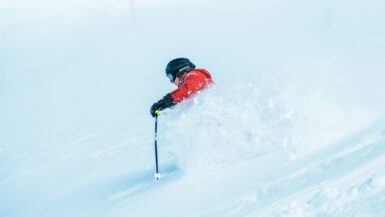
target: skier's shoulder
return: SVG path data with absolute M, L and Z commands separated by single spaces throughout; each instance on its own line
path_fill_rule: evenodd
M 189 72 L 185 74 L 185 79 L 191 78 L 194 77 L 206 77 L 210 79 L 211 79 L 211 75 L 206 69 L 198 68 L 196 69 L 194 69 Z

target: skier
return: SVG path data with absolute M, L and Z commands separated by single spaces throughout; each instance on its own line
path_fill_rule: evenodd
M 194 95 L 203 89 L 210 86 L 213 82 L 211 75 L 207 70 L 203 69 L 196 69 L 195 65 L 187 58 L 176 58 L 168 63 L 166 67 L 166 75 L 172 83 L 173 83 L 179 87 L 177 89 L 167 94 L 160 100 L 152 105 L 150 112 L 153 117 L 159 116 L 161 110 L 168 108 L 170 108 L 188 98 Z

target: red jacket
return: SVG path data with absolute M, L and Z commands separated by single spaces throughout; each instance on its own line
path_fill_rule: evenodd
M 194 69 L 185 74 L 180 78 L 180 82 L 178 84 L 178 89 L 175 90 L 169 93 L 172 97 L 174 101 L 175 104 L 182 102 L 183 100 L 192 96 L 197 93 L 201 90 L 213 84 L 213 82 L 212 78 L 210 74 L 207 70 L 203 69 Z

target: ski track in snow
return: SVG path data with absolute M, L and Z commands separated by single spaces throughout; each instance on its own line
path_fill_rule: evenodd
M 264 184 L 255 192 L 237 196 L 240 200 L 237 199 L 231 203 L 225 205 L 228 207 L 237 207 L 232 209 L 227 208 L 220 216 L 285 216 L 284 213 L 276 214 L 277 210 L 282 210 L 282 209 L 297 201 L 306 202 L 310 203 L 313 198 L 324 190 L 331 188 L 342 189 L 343 192 L 356 188 L 358 194 L 366 194 L 365 190 L 360 190 L 361 185 L 370 181 L 373 175 L 377 172 L 379 167 L 385 168 L 385 144 L 383 131 L 380 132 L 370 129 L 374 132 L 367 132 L 361 133 L 361 136 L 352 141 L 351 139 L 342 143 L 330 146 L 318 158 L 322 158 L 318 161 L 313 161 L 318 157 L 311 157 L 308 159 L 302 159 L 298 162 L 294 162 L 289 165 L 287 169 L 288 175 Z M 297 213 L 292 216 L 302 216 L 301 214 Z M 350 201 L 347 198 L 347 203 L 351 203 L 355 198 Z M 312 214 L 307 214 L 303 216 L 313 216 Z M 335 216 L 344 216 L 337 213 Z M 317 209 L 316 204 L 313 209 Z M 321 154 L 317 151 L 316 155 Z M 326 216 L 332 216 L 330 213 Z M 376 125 L 376 129 L 380 128 Z M 385 129 L 382 125 L 381 129 Z M 299 166 L 294 165 L 299 164 Z M 326 201 L 321 202 L 326 203 Z
M 69 160 L 72 158 L 77 158 L 82 157 L 86 159 L 89 158 L 96 158 L 104 154 L 110 154 L 117 150 L 124 147 L 133 150 L 140 148 L 144 148 L 142 145 L 145 140 L 149 140 L 150 133 L 144 133 L 143 130 L 139 130 L 141 136 L 138 136 L 138 127 L 140 122 L 136 123 L 136 130 L 130 129 L 133 127 L 122 126 L 118 123 L 125 121 L 131 123 L 126 119 L 122 118 L 119 122 L 115 121 L 114 124 L 118 126 L 110 126 L 106 124 L 100 126 L 100 124 L 78 132 L 79 136 L 71 135 L 68 141 L 65 138 L 60 141 L 61 145 L 46 148 L 42 150 L 38 150 L 22 155 L 17 155 L 6 158 L 3 162 L 11 166 L 8 168 L 19 168 L 23 171 L 23 165 L 29 168 L 28 163 L 35 162 L 45 162 L 41 164 L 44 167 L 49 167 L 53 164 Z M 0 173 L 6 173 L 6 166 Z M 0 183 L 6 181 L 1 179 L 0 178 Z M 28 171 L 24 171 L 23 173 L 28 173 Z M 98 142 L 103 141 L 103 144 Z

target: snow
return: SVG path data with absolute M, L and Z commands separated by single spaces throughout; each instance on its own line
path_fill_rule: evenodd
M 378 0 L 362 2 L 341 1 L 257 1 L 245 0 L 241 2 L 217 1 L 121 1 L 48 1 L 44 0 L 28 1 L 19 0 L 0 2 L 0 217 L 46 216 L 65 217 L 90 216 L 111 217 L 134 216 L 221 216 L 269 216 L 273 217 L 348 216 L 385 216 L 385 84 L 384 16 L 385 2 Z M 163 74 L 165 65 L 171 58 L 187 55 L 199 67 L 208 68 L 217 84 L 170 110 L 163 111 L 159 118 L 158 133 L 160 179 L 156 181 L 154 151 L 154 122 L 149 113 L 150 105 L 174 88 Z

